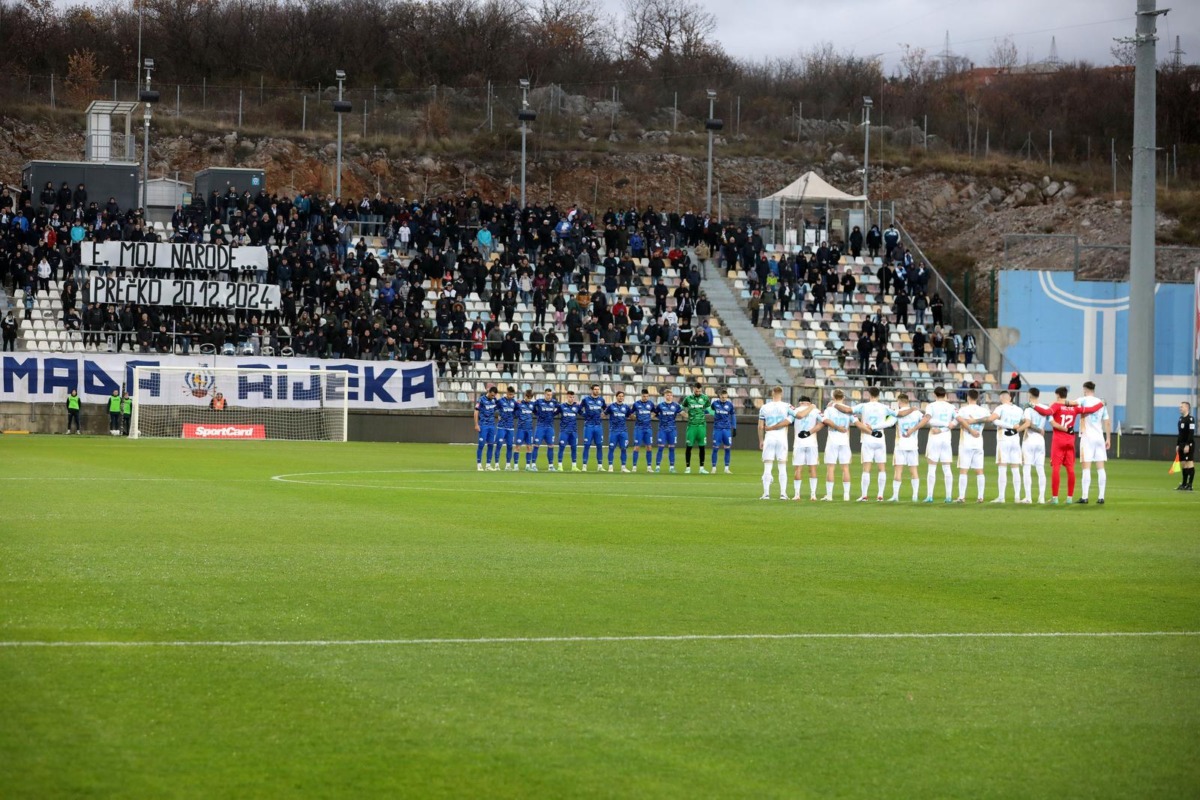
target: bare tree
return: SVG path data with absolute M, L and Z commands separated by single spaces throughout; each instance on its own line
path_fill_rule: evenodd
M 685 0 L 626 0 L 624 40 L 626 53 L 635 60 L 650 63 L 670 61 L 676 58 L 696 58 L 709 54 L 714 48 L 708 39 L 716 28 L 715 16 L 696 3 Z
M 1110 53 L 1115 64 L 1119 66 L 1130 68 L 1134 66 L 1136 62 L 1136 47 L 1134 43 L 1126 41 L 1119 41 L 1110 48 Z
M 1018 65 L 1019 57 L 1018 50 L 1011 36 L 1007 36 L 1002 39 L 996 39 L 989 55 L 989 62 L 991 66 L 1004 70 L 1011 70 Z

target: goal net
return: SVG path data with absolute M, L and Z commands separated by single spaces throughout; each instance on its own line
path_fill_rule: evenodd
M 345 373 L 337 370 L 275 369 L 233 367 L 173 366 L 142 366 L 133 368 L 132 411 L 129 437 L 204 439 L 287 440 L 347 441 L 347 398 Z

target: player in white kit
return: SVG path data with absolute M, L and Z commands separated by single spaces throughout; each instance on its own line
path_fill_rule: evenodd
M 896 419 L 896 434 L 893 455 L 894 471 L 892 484 L 893 492 L 888 502 L 898 502 L 904 467 L 909 468 L 913 503 L 919 502 L 919 480 L 918 469 L 919 463 L 918 432 L 925 423 L 925 417 L 910 405 L 908 395 L 903 392 L 897 395 L 898 408 L 894 412 Z
M 787 482 L 788 428 L 792 421 L 791 406 L 782 400 L 783 388 L 776 386 L 771 391 L 771 399 L 760 408 L 758 427 L 758 437 L 764 468 L 762 477 L 763 493 L 760 499 L 769 500 L 772 480 L 772 466 L 777 465 L 780 488 L 780 499 L 787 500 Z
M 1080 456 L 1082 472 L 1081 477 L 1081 497 L 1078 502 L 1084 504 L 1088 502 L 1091 479 L 1091 467 L 1094 462 L 1096 466 L 1098 490 L 1097 504 L 1105 504 L 1107 451 L 1111 445 L 1111 422 L 1106 403 L 1096 410 L 1084 413 L 1080 418 Z M 1084 394 L 1077 402 L 1086 409 L 1101 402 L 1095 395 L 1095 384 L 1089 380 L 1083 384 Z
M 984 472 L 984 445 L 982 432 L 989 413 L 985 406 L 978 405 L 979 391 L 971 388 L 968 392 L 968 402 L 959 409 L 957 420 L 960 432 L 958 465 L 959 469 L 958 492 L 957 503 L 964 503 L 966 493 L 969 471 L 974 469 L 977 479 L 977 503 L 984 502 L 986 479 Z
M 802 500 L 803 469 L 807 467 L 809 472 L 810 498 L 811 502 L 817 500 L 817 487 L 818 483 L 817 468 L 819 461 L 818 441 L 816 435 L 823 426 L 823 417 L 808 397 L 802 396 L 798 405 L 793 410 L 795 440 L 793 444 L 793 501 Z
M 1027 504 L 1032 503 L 1032 473 L 1035 468 L 1038 474 L 1039 496 L 1039 504 L 1045 504 L 1046 481 L 1045 468 L 1046 449 L 1045 444 L 1045 428 L 1047 417 L 1034 411 L 1033 406 L 1038 404 L 1040 390 L 1033 386 L 1027 393 L 1031 403 L 1023 410 L 1023 420 L 1018 429 L 1024 433 L 1022 446 L 1023 480 L 1024 496 L 1020 502 Z
M 829 429 L 826 439 L 824 459 L 827 466 L 826 491 L 823 501 L 831 502 L 833 493 L 835 465 L 841 465 L 842 475 L 843 501 L 850 501 L 850 467 L 851 453 L 849 439 L 849 429 L 854 423 L 853 415 L 837 409 L 837 405 L 844 401 L 846 395 L 838 388 L 833 394 L 833 401 L 824 412 L 824 427 Z
M 926 457 L 929 463 L 927 477 L 926 503 L 932 503 L 935 489 L 937 468 L 941 466 L 945 489 L 945 503 L 953 503 L 953 480 L 951 464 L 953 457 L 951 430 L 955 423 L 957 412 L 954 406 L 946 401 L 946 391 L 942 386 L 934 389 L 935 400 L 927 405 L 923 419 L 930 431 L 926 446 Z
M 1021 503 L 1021 468 L 1022 456 L 1018 429 L 1023 421 L 1023 414 L 1021 409 L 1011 403 L 1011 393 L 1003 390 L 1000 394 L 1000 404 L 993 409 L 985 421 L 993 423 L 996 429 L 996 460 L 998 468 L 998 477 L 999 495 L 992 503 L 1004 503 L 1007 491 L 1008 474 L 1010 470 L 1013 478 L 1014 502 Z
M 878 464 L 878 487 L 876 501 L 883 501 L 887 478 L 886 474 L 887 452 L 883 430 L 894 425 L 895 419 L 890 408 L 879 402 L 880 391 L 878 387 L 871 387 L 867 390 L 869 401 L 849 407 L 844 404 L 835 404 L 839 411 L 852 413 L 859 418 L 858 426 L 862 433 L 860 444 L 860 455 L 863 471 L 861 477 L 861 492 L 858 502 L 866 502 L 869 498 L 872 469 Z

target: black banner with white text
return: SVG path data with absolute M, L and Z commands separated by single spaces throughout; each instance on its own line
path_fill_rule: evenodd
M 279 310 L 280 305 L 280 289 L 278 285 L 222 281 L 181 280 L 127 277 L 123 278 L 107 277 L 92 272 L 89 279 L 90 301 L 106 305 L 134 304 L 141 305 L 254 310 L 262 312 Z
M 106 242 L 84 242 L 81 246 L 81 261 L 84 266 L 134 270 L 147 269 L 207 271 L 245 271 L 266 270 L 268 266 L 267 248 L 259 246 L 235 246 L 216 244 L 182 244 L 110 241 Z

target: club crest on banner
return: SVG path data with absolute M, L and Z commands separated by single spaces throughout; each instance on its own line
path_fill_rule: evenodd
M 184 372 L 184 391 L 194 397 L 200 399 L 205 398 L 216 391 L 216 377 L 214 373 L 207 371 L 197 371 Z

